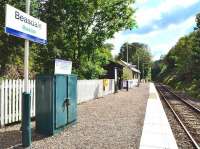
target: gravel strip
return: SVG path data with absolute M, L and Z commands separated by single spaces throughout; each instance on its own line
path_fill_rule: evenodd
M 149 88 L 148 84 L 141 84 L 139 88 L 136 87 L 128 92 L 124 91 L 120 91 L 116 94 L 112 94 L 105 97 L 90 101 L 86 103 L 80 104 L 78 107 L 78 120 L 77 124 L 71 127 L 67 128 L 62 132 L 51 137 L 44 137 L 40 135 L 35 133 L 34 128 L 34 122 L 33 125 L 32 144 L 32 148 L 49 148 L 56 149 L 54 148 L 79 149 L 135 149 L 139 148 L 140 139 L 142 134 L 142 130 L 146 107 L 147 99 L 149 95 Z M 15 145 L 15 148 L 22 148 L 18 144 L 20 145 L 21 141 L 21 135 L 19 131 L 20 125 L 16 125 L 0 129 L 0 148 L 7 148 L 11 147 Z

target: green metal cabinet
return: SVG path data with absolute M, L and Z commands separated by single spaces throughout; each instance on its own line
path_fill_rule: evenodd
M 77 118 L 77 77 L 74 75 L 39 75 L 37 76 L 36 77 L 36 131 L 39 133 L 46 135 L 52 135 L 58 132 L 68 125 L 71 124 L 75 123 Z

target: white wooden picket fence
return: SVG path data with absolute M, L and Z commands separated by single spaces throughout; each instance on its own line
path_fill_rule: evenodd
M 22 120 L 21 119 L 21 113 L 22 109 L 21 105 L 22 99 L 22 94 L 24 91 L 24 80 L 9 80 L 5 79 L 7 80 L 1 80 L 0 83 L 0 126 L 5 126 L 3 125 Z M 35 114 L 35 80 L 29 80 L 29 90 L 31 94 L 31 116 L 32 118 Z
M 24 90 L 24 81 L 22 80 L 0 80 L 0 127 L 10 123 L 17 122 L 21 120 L 21 114 L 22 108 L 21 106 L 22 94 Z M 109 94 L 114 93 L 114 80 L 112 79 L 106 79 L 108 80 L 108 84 L 103 89 L 103 80 L 78 80 L 77 87 L 77 91 L 78 103 L 84 102 L 97 98 L 105 96 Z M 29 80 L 29 90 L 31 94 L 31 117 L 35 117 L 35 80 Z

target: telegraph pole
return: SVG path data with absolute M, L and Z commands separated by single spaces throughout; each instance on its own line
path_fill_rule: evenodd
M 138 61 L 138 71 L 139 69 L 139 55 L 137 53 Z
M 144 78 L 144 62 L 143 64 L 143 80 Z
M 127 47 L 126 46 L 127 49 L 127 64 L 128 62 L 128 41 L 126 45 Z

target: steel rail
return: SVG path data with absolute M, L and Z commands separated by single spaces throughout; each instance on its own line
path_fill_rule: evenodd
M 192 142 L 194 146 L 198 149 L 200 149 L 200 146 L 198 144 L 192 136 L 187 128 L 181 120 L 178 115 L 170 104 L 167 100 L 166 97 L 167 99 L 166 95 L 164 95 L 160 89 L 158 89 L 160 88 L 156 86 L 156 88 L 159 92 L 161 96 L 162 96 L 164 100 L 167 104 L 170 109 L 174 115 L 175 117 L 178 121 L 188 136 Z
M 182 95 L 182 96 L 177 93 L 176 93 L 179 97 L 183 99 L 187 102 L 192 105 L 200 111 L 200 105 L 196 105 L 195 103 L 190 103 L 190 101 L 193 102 L 196 102 L 194 101 L 193 100 L 192 98 L 187 96 L 188 95 Z
M 175 96 L 180 100 L 189 106 L 194 110 L 199 113 L 200 113 L 200 109 L 199 109 L 188 102 L 183 99 L 181 98 L 183 97 L 181 97 L 173 92 L 173 91 L 170 90 L 166 87 L 162 85 L 163 88 Z

